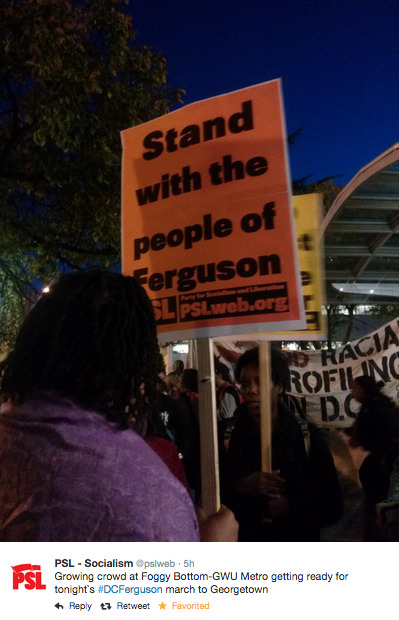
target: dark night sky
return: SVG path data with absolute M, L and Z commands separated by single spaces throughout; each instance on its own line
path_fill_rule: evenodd
M 290 150 L 292 179 L 310 175 L 309 182 L 333 174 L 343 174 L 337 183 L 346 184 L 359 169 L 399 140 L 399 0 L 134 0 L 130 7 L 138 43 L 151 45 L 168 59 L 170 86 L 186 88 L 185 104 L 277 78 L 282 78 L 287 128 L 289 134 L 302 126 L 304 131 Z

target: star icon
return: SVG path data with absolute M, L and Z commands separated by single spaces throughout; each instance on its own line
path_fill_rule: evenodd
M 166 604 L 162 602 L 163 603 L 159 604 L 160 609 L 166 609 Z

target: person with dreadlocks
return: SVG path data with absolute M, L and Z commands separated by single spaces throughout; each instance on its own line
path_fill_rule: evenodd
M 92 270 L 64 275 L 38 301 L 26 318 L 20 330 L 14 350 L 7 359 L 1 388 L 5 401 L 0 410 L 0 541 L 198 541 L 199 527 L 193 504 L 186 490 L 140 436 L 128 426 L 133 419 L 137 431 L 146 426 L 146 420 L 153 407 L 158 349 L 154 317 L 151 304 L 145 292 L 132 278 L 99 270 Z M 224 509 L 217 515 L 201 518 L 205 540 L 234 540 L 235 523 L 230 512 Z

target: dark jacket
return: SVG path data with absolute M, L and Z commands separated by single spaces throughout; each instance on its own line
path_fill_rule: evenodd
M 198 395 L 194 393 L 183 393 L 175 401 L 176 408 L 170 418 L 170 428 L 175 438 L 175 442 L 182 459 L 187 478 L 191 488 L 194 492 L 196 497 L 200 495 L 201 485 L 200 452 L 199 409 Z
M 393 401 L 381 394 L 362 406 L 357 419 L 351 430 L 351 434 L 355 442 L 371 453 L 364 460 L 359 471 L 360 480 L 365 494 L 365 500 L 366 512 L 373 513 L 375 509 L 375 505 L 386 497 L 389 488 L 390 478 L 395 460 L 399 455 L 399 412 Z
M 245 405 L 239 406 L 237 421 L 233 430 L 228 450 L 223 463 L 221 475 L 223 501 L 232 509 L 240 525 L 239 540 L 246 541 L 315 541 L 320 539 L 320 528 L 331 524 L 338 520 L 341 514 L 343 505 L 338 481 L 332 457 L 319 429 L 311 424 L 307 425 L 310 435 L 310 446 L 308 454 L 302 429 L 294 416 L 282 402 L 279 406 L 278 424 L 273 432 L 272 441 L 272 470 L 279 470 L 286 483 L 286 490 L 290 506 L 288 515 L 265 522 L 262 504 L 263 497 L 240 494 L 237 489 L 238 481 L 244 477 L 261 470 L 261 448 L 259 427 L 248 414 Z

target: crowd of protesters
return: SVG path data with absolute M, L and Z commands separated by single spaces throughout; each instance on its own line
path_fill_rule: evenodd
M 339 523 L 343 508 L 341 488 L 333 457 L 320 429 L 290 411 L 285 394 L 289 380 L 288 361 L 282 352 L 272 347 L 271 368 L 271 429 L 272 466 L 269 472 L 262 471 L 260 415 L 260 369 L 258 348 L 247 351 L 239 358 L 234 375 L 222 361 L 215 357 L 215 380 L 222 507 L 217 514 L 207 516 L 201 508 L 201 480 L 198 372 L 177 360 L 168 376 L 159 374 L 159 352 L 151 303 L 143 289 L 131 278 L 97 269 L 62 276 L 38 301 L 21 327 L 14 349 L 4 363 L 1 390 L 3 401 L 0 413 L 0 541 L 319 541 L 322 529 Z M 365 497 L 365 532 L 361 540 L 382 540 L 376 507 L 382 503 L 399 501 L 399 415 L 394 405 L 370 377 L 359 377 L 354 382 L 353 395 L 362 405 L 354 427 L 347 432 L 349 445 L 362 447 L 368 453 L 359 471 Z

